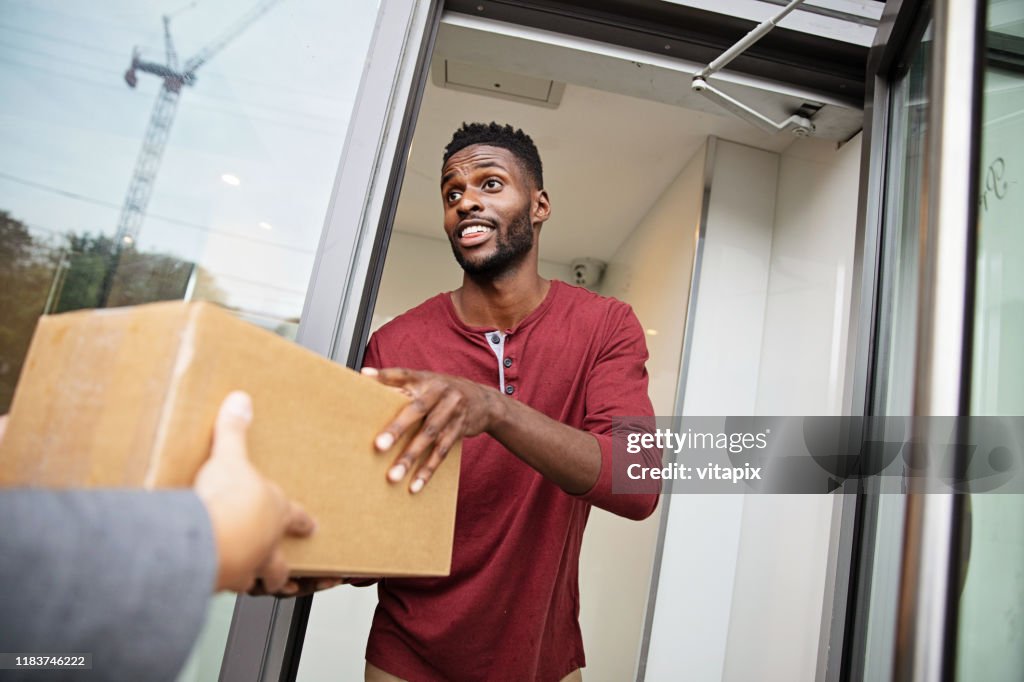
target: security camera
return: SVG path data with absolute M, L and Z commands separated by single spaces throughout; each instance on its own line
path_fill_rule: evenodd
M 570 265 L 572 274 L 572 279 L 574 284 L 588 288 L 593 289 L 599 284 L 606 266 L 605 262 L 599 260 L 588 258 L 579 258 L 572 261 Z

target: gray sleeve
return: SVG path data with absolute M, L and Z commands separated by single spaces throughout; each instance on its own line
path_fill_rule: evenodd
M 216 578 L 217 560 L 211 524 L 206 509 L 191 490 L 149 492 L 121 490 L 74 491 L 0 490 L 0 642 L 5 653 L 93 653 L 91 673 L 67 672 L 67 680 L 173 680 L 185 662 L 202 625 Z M 1 671 L 1 679 L 62 679 L 53 672 L 23 671 L 24 677 L 14 677 L 11 671 Z

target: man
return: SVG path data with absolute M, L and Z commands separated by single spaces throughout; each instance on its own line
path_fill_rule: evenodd
M 0 642 L 5 653 L 36 654 L 92 654 L 92 670 L 3 670 L 2 679 L 139 680 L 173 680 L 184 663 L 201 628 L 211 592 L 222 590 L 246 591 L 259 580 L 266 589 L 288 595 L 299 590 L 295 581 L 288 581 L 288 567 L 279 548 L 284 536 L 307 536 L 314 531 L 314 520 L 254 468 L 247 457 L 246 434 L 253 415 L 250 396 L 235 391 L 224 400 L 216 422 L 211 456 L 198 473 L 193 490 L 71 490 L 11 489 L 0 491 L 0 517 L 5 521 L 0 543 Z M 0 440 L 7 418 L 0 417 Z
M 434 297 L 384 326 L 370 339 L 364 370 L 415 398 L 377 438 L 377 450 L 384 451 L 422 418 L 421 427 L 387 474 L 392 484 L 406 481 L 411 494 L 421 491 L 457 439 L 464 438 L 452 572 L 446 579 L 381 579 L 378 604 L 367 648 L 367 680 L 536 680 L 547 682 L 579 678 L 585 660 L 579 627 L 578 562 L 584 529 L 592 504 L 628 518 L 643 519 L 654 511 L 658 494 L 612 494 L 612 417 L 652 415 L 645 366 L 647 353 L 643 331 L 628 305 L 561 282 L 544 280 L 538 273 L 540 229 L 551 213 L 551 201 L 543 188 L 542 165 L 533 142 L 523 131 L 491 123 L 465 125 L 455 133 L 444 155 L 441 183 L 445 231 L 464 276 L 460 289 Z

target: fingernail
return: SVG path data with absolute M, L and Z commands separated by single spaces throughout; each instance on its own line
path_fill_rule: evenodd
M 280 591 L 285 594 L 293 594 L 297 592 L 299 588 L 296 583 L 289 581 Z
M 228 413 L 243 419 L 248 422 L 251 421 L 253 412 L 251 398 L 245 391 L 234 391 L 227 396 L 224 404 L 224 408 Z
M 404 476 L 406 472 L 406 466 L 402 464 L 399 464 L 394 466 L 389 470 L 388 475 L 388 479 L 393 482 L 397 482 L 401 481 Z
M 426 482 L 421 478 L 416 478 L 412 483 L 410 487 L 410 492 L 414 494 L 420 492 L 423 488 Z
M 370 367 L 364 367 L 361 371 L 362 374 L 368 376 L 378 376 L 378 370 L 374 368 Z
M 377 436 L 375 443 L 376 448 L 381 451 L 385 451 L 391 448 L 394 443 L 394 436 L 388 431 Z

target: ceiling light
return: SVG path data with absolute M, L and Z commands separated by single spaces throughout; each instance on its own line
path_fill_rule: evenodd
M 272 230 L 273 226 L 269 223 L 265 221 L 262 221 L 257 224 L 261 227 L 266 230 Z
M 222 181 L 227 184 L 233 186 L 239 186 L 241 183 L 240 179 L 236 176 L 230 173 L 226 173 L 221 176 Z
M 655 336 L 659 333 L 658 332 L 657 330 L 648 328 L 646 331 L 647 334 L 651 336 Z

